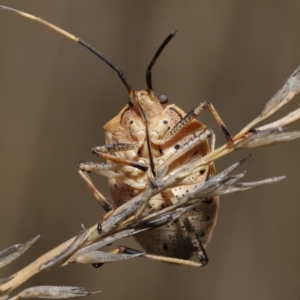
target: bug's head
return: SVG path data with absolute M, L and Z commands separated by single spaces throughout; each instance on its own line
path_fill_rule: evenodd
M 152 90 L 146 89 L 144 90 L 138 91 L 134 91 L 130 94 L 130 98 L 129 105 L 133 109 L 138 113 L 142 115 L 147 119 L 152 118 L 163 111 L 166 103 L 167 103 L 167 97 L 165 96 L 157 96 Z

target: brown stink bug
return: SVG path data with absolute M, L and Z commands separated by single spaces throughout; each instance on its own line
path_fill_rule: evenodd
M 164 177 L 169 176 L 185 164 L 195 161 L 209 153 L 214 146 L 216 140 L 211 130 L 206 129 L 205 125 L 195 119 L 204 109 L 209 108 L 229 142 L 231 140 L 231 136 L 212 105 L 206 102 L 202 102 L 187 114 L 175 105 L 167 105 L 168 99 L 165 95 L 157 96 L 152 90 L 151 70 L 160 53 L 176 32 L 172 32 L 165 40 L 155 54 L 147 69 L 146 75 L 147 89 L 135 91 L 124 76 L 117 68 L 113 67 L 118 73 L 129 92 L 129 102 L 116 117 L 104 125 L 105 134 L 107 145 L 93 148 L 93 153 L 100 157 L 107 159 L 108 163 L 103 164 L 99 163 L 83 162 L 79 165 L 79 172 L 103 207 L 108 211 L 123 204 L 145 190 L 163 167 L 167 166 L 168 170 Z M 204 248 L 209 241 L 216 222 L 218 207 L 218 197 L 212 197 L 186 214 L 186 216 L 152 230 L 138 234 L 134 236 L 147 252 L 172 258 L 189 259 L 195 250 L 195 245 L 198 244 L 197 252 L 202 265 L 208 263 Z M 151 198 L 137 214 L 146 215 L 170 205 L 203 183 L 215 174 L 214 164 L 210 164 L 196 175 L 194 174 L 186 178 L 177 185 Z M 92 183 L 87 173 L 92 172 L 109 177 L 109 184 L 113 200 L 111 202 L 98 191 Z M 195 241 L 191 241 L 191 230 L 195 233 Z M 208 142 L 207 135 L 212 137 L 211 147 Z M 170 258 L 170 262 L 176 262 L 176 260 Z
M 11 8 L 0 6 L 0 8 L 37 21 L 51 28 L 85 47 L 95 54 L 112 68 L 118 75 L 129 92 L 129 102 L 115 117 L 104 125 L 106 145 L 93 148 L 93 153 L 102 158 L 106 159 L 107 163 L 82 162 L 79 166 L 79 173 L 86 182 L 104 209 L 108 212 L 120 206 L 137 195 L 144 192 L 149 185 L 154 184 L 157 174 L 167 167 L 164 178 L 171 175 L 183 166 L 198 160 L 214 149 L 215 139 L 213 132 L 202 123 L 195 119 L 204 109 L 208 108 L 224 133 L 228 143 L 233 139 L 212 105 L 207 102 L 203 102 L 198 105 L 187 114 L 174 104 L 168 105 L 168 99 L 165 95 L 158 96 L 153 92 L 151 72 L 153 66 L 163 49 L 174 36 L 176 32 L 172 32 L 164 41 L 155 54 L 148 67 L 146 73 L 147 89 L 138 91 L 134 90 L 122 71 L 91 46 L 82 40 L 59 28 L 39 18 Z M 218 197 L 212 197 L 207 199 L 180 218 L 157 228 L 137 234 L 135 238 L 147 252 L 161 257 L 162 260 L 179 264 L 184 259 L 189 259 L 195 251 L 199 258 L 200 262 L 197 266 L 206 264 L 208 260 L 204 248 L 210 240 L 216 221 L 219 201 Z M 138 210 L 136 217 L 144 216 L 170 205 L 215 175 L 215 166 L 211 163 L 201 169 L 199 173 L 190 175 L 177 184 L 153 197 Z M 93 184 L 88 174 L 92 172 L 108 177 L 112 197 L 112 201 L 106 198 Z

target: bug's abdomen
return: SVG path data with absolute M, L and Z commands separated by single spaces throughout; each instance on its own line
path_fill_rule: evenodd
M 192 255 L 194 251 L 192 244 L 184 226 L 179 217 L 179 219 L 159 227 L 136 235 L 135 238 L 148 253 L 185 259 L 189 259 Z M 207 199 L 201 204 L 187 213 L 194 229 L 204 247 L 208 244 L 216 222 L 219 202 L 218 196 Z M 115 204 L 118 206 L 138 195 L 141 191 L 132 188 L 113 179 L 110 179 L 110 188 Z M 151 198 L 149 203 L 143 214 L 146 215 L 162 209 L 172 204 L 172 202 L 167 195 L 169 193 L 161 193 Z M 194 185 L 182 185 L 171 189 L 174 196 L 182 197 L 182 192 L 188 189 L 191 190 Z
M 189 259 L 194 252 L 192 244 L 183 224 L 180 219 L 180 218 L 163 226 L 139 234 L 135 236 L 136 239 L 148 253 L 185 259 Z M 192 224 L 193 228 L 197 234 L 203 246 L 206 246 L 209 241 L 217 219 L 218 203 L 218 197 L 214 197 L 208 199 L 202 204 L 188 212 L 187 214 Z M 152 198 L 145 213 L 148 213 L 157 210 L 159 210 L 165 206 L 166 201 L 159 195 Z

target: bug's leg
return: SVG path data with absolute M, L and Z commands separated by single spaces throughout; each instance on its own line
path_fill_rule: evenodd
M 204 248 L 189 219 L 188 216 L 184 215 L 183 214 L 180 218 L 181 222 L 182 221 L 189 236 L 195 251 L 200 262 L 201 266 L 205 266 L 208 262 L 208 257 Z
M 113 202 L 103 195 L 95 186 L 92 180 L 88 174 L 90 173 L 94 173 L 121 181 L 128 185 L 138 189 L 140 188 L 144 188 L 146 185 L 140 182 L 135 182 L 135 180 L 129 178 L 125 175 L 123 173 L 120 169 L 120 165 L 116 164 L 105 163 L 81 162 L 78 166 L 78 171 L 80 176 L 86 183 L 88 187 L 92 192 L 97 200 L 104 209 L 107 212 L 115 209 L 116 207 Z M 121 169 L 131 168 L 132 167 L 127 167 L 121 166 Z
M 127 176 L 128 171 L 129 172 L 133 173 L 135 170 L 135 173 L 139 173 L 144 172 L 131 166 L 126 166 L 118 164 L 105 163 L 85 162 L 81 162 L 78 167 L 82 172 L 87 173 L 93 173 L 107 177 L 118 181 L 126 184 L 131 187 L 135 189 L 141 190 L 145 188 L 146 186 L 146 182 L 142 181 L 137 181 Z
M 116 208 L 113 202 L 102 194 L 95 186 L 87 172 L 84 171 L 79 168 L 78 172 L 81 177 L 86 183 L 88 187 L 92 192 L 97 201 L 98 201 L 105 211 L 108 212 L 115 209 Z
M 210 129 L 206 129 L 205 131 L 199 132 L 196 133 L 194 139 L 188 142 L 180 147 L 171 155 L 158 167 L 160 171 L 163 167 L 168 166 L 176 160 L 185 154 L 193 148 L 194 148 L 199 145 L 210 137 L 212 137 L 212 147 L 214 147 L 215 143 L 215 136 L 214 132 Z
M 186 214 L 184 214 L 179 217 L 180 222 L 181 221 L 185 228 L 187 232 L 191 242 L 199 260 L 200 264 L 200 266 L 205 266 L 208 262 L 208 257 L 199 237 L 196 232 L 189 218 Z M 175 203 L 179 201 L 172 191 L 170 189 L 165 192 L 169 195 L 168 196 L 172 203 Z
M 138 144 L 129 144 L 122 143 L 118 144 L 110 144 L 93 148 L 92 152 L 98 156 L 109 160 L 116 163 L 116 164 L 111 164 L 105 163 L 99 164 L 91 162 L 80 162 L 79 167 L 78 173 L 85 182 L 94 195 L 96 199 L 104 209 L 107 212 L 115 209 L 116 207 L 113 202 L 103 195 L 95 186 L 90 177 L 87 173 L 97 173 L 104 176 L 116 178 L 120 179 L 126 183 L 130 184 L 132 180 L 116 173 L 116 168 L 117 164 L 127 165 L 138 169 L 143 171 L 144 173 L 149 167 L 141 163 L 135 162 L 114 156 L 108 153 L 120 151 L 126 151 L 136 149 L 138 146 Z
M 171 128 L 165 136 L 163 140 L 164 142 L 168 142 L 170 140 L 185 127 L 194 119 L 205 109 L 209 109 L 209 110 L 219 126 L 223 132 L 227 141 L 228 142 L 232 142 L 233 139 L 232 136 L 224 123 L 211 103 L 207 102 L 203 102 L 198 105 L 192 110 L 188 113 L 172 128 Z
M 211 137 L 210 146 L 210 150 L 212 153 L 215 149 L 216 143 L 216 137 L 215 133 L 211 130 Z M 211 176 L 216 174 L 216 171 L 215 166 L 213 162 L 212 161 L 209 165 L 209 172 L 207 174 L 207 181 Z
M 177 258 L 169 257 L 164 256 L 156 255 L 146 253 L 141 256 L 142 257 L 159 261 L 164 262 L 175 264 L 191 266 L 198 267 L 202 266 L 202 264 L 194 261 Z M 132 254 L 142 253 L 141 252 L 141 251 L 126 247 L 121 246 L 116 249 L 119 253 Z
M 216 143 L 216 137 L 215 133 L 211 130 L 211 137 L 210 150 L 212 153 L 215 149 Z
M 98 156 L 99 157 L 112 161 L 112 162 L 131 166 L 141 170 L 145 172 L 147 171 L 149 167 L 147 165 L 137 162 L 126 159 L 112 155 L 111 153 L 125 151 L 133 150 L 138 148 L 138 143 L 133 144 L 119 143 L 117 144 L 108 144 L 103 146 L 99 146 L 92 149 L 92 153 Z
M 116 208 L 116 206 L 113 201 L 104 196 L 95 186 L 93 182 L 88 173 L 96 173 L 110 178 L 114 178 L 127 184 L 131 186 L 134 185 L 135 188 L 145 188 L 145 184 L 141 183 L 137 183 L 133 180 L 122 174 L 119 174 L 122 172 L 118 172 L 120 166 L 115 164 L 103 163 L 85 162 L 81 162 L 78 167 L 78 172 L 81 177 L 86 183 L 88 187 L 92 192 L 96 199 L 107 213 L 103 218 L 98 224 L 98 230 L 101 231 L 101 223 L 111 215 Z

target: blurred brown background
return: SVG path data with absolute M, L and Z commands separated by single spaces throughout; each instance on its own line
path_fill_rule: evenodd
M 76 172 L 77 163 L 82 160 L 98 161 L 90 152 L 92 147 L 104 143 L 102 126 L 115 115 L 127 102 L 128 98 L 125 87 L 111 69 L 82 47 L 32 21 L 0 11 L 0 163 L 1 170 L 0 191 L 1 206 L 0 215 L 0 249 L 26 241 L 37 234 L 43 235 L 40 241 L 19 260 L 1 271 L 0 277 L 8 276 L 46 251 L 79 232 L 81 223 L 91 227 L 100 218 L 102 211 Z M 79 36 L 100 50 L 124 71 L 136 89 L 144 88 L 146 67 L 157 48 L 170 31 L 178 29 L 178 34 L 163 53 L 153 71 L 153 84 L 156 92 L 167 94 L 171 103 L 175 103 L 187 111 L 203 100 L 212 101 L 231 131 L 235 133 L 262 110 L 264 104 L 282 86 L 286 79 L 300 63 L 300 1 L 141 1 L 28 1 L 1 0 L 2 4 L 14 7 L 39 16 Z M 88 290 L 103 290 L 95 299 L 300 299 L 300 243 L 299 154 L 300 140 L 291 143 L 255 150 L 252 158 L 240 170 L 248 169 L 246 181 L 287 174 L 287 179 L 280 183 L 239 194 L 223 197 L 217 226 L 208 249 L 210 263 L 203 269 L 176 266 L 140 259 L 106 265 L 97 270 L 85 265 L 74 265 L 39 275 L 26 284 L 84 285 Z M 220 171 L 244 156 L 247 152 L 238 152 L 216 163 Z M 225 140 L 209 114 L 204 111 L 200 119 L 214 129 L 218 136 L 219 145 Z M 98 176 L 96 181 L 101 190 L 108 194 L 106 179 Z M 299 106 L 298 96 L 281 114 Z M 139 247 L 134 241 L 127 239 L 123 244 Z M 300 122 L 290 129 L 300 129 Z

